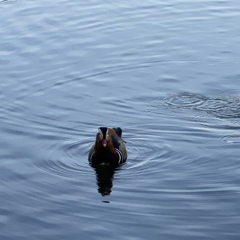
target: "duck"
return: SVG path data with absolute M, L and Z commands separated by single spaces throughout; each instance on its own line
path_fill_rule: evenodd
M 90 164 L 102 164 L 102 163 L 118 165 L 123 163 L 126 162 L 127 156 L 127 152 L 125 144 L 125 142 L 122 138 L 122 130 L 120 127 L 116 128 L 103 127 L 99 127 L 98 129 L 98 133 L 96 134 L 96 138 L 95 142 L 92 146 L 89 151 L 88 158 Z

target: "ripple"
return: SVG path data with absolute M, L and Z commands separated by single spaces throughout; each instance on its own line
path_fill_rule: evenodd
M 239 144 L 240 142 L 240 134 L 235 134 L 231 135 L 228 135 L 224 137 L 223 136 L 223 141 L 227 142 L 228 143 Z
M 39 169 L 52 175 L 60 177 L 73 178 L 80 176 L 86 178 L 92 178 L 92 170 L 87 160 L 88 151 L 92 143 L 88 134 L 83 140 L 79 141 L 69 140 L 59 145 L 55 144 L 47 149 L 46 154 L 43 158 L 34 161 L 34 163 Z M 119 167 L 121 174 L 118 173 L 115 177 L 122 178 L 151 177 L 151 174 L 162 172 L 160 166 L 165 166 L 168 160 L 176 154 L 171 147 L 163 142 L 161 142 L 154 144 L 146 144 L 143 139 L 133 138 L 126 138 L 126 145 L 128 153 L 128 158 L 125 164 Z
M 139 137 L 145 133 L 140 133 L 139 130 L 135 129 L 136 125 L 134 128 L 127 129 L 127 135 L 131 135 L 125 138 L 127 143 L 126 144 L 127 149 L 128 153 L 128 158 L 125 164 L 121 168 L 123 171 L 123 178 L 137 178 L 141 177 L 145 178 L 153 176 L 152 174 L 161 172 L 161 166 L 165 165 L 168 160 L 176 154 L 170 145 L 166 144 L 163 140 L 156 140 L 155 144 L 154 142 L 148 143 L 146 139 Z M 155 136 L 147 136 L 147 133 L 144 134 L 147 139 L 157 137 Z M 134 134 L 134 137 L 130 136 Z M 137 128 L 140 129 L 140 127 Z
M 163 106 L 168 107 L 179 108 L 196 109 L 200 109 L 202 105 L 206 102 L 208 98 L 202 95 L 198 94 L 191 93 L 185 92 L 187 93 L 182 93 L 175 95 L 171 95 L 163 98 L 162 101 Z
M 0 4 L 6 4 L 11 3 L 17 0 L 0 0 Z
M 189 110 L 194 112 L 191 121 L 196 123 L 202 126 L 202 130 L 206 131 L 213 132 L 218 135 L 220 134 L 223 141 L 229 143 L 239 143 L 240 139 L 239 134 L 233 133 L 240 130 L 240 116 L 239 112 L 240 108 L 240 98 L 239 93 L 235 90 L 222 91 L 218 96 L 207 96 L 199 94 L 184 92 L 182 93 L 169 95 L 161 98 L 152 100 L 149 104 L 148 108 L 149 112 L 161 114 L 161 108 L 165 108 L 176 111 L 177 110 Z
M 202 124 L 207 125 L 212 122 L 214 124 L 218 123 L 219 124 L 212 127 L 218 127 L 220 123 L 220 128 L 232 129 L 233 128 L 239 128 L 240 114 L 239 115 L 240 105 L 240 96 L 236 95 L 210 96 L 206 96 L 199 94 L 185 92 L 179 94 L 171 95 L 157 99 L 152 100 L 149 104 L 148 109 L 151 113 L 157 111 L 161 108 L 175 109 L 184 110 L 189 110 L 196 111 L 200 114 L 194 116 L 194 120 Z
M 53 148 L 48 151 L 51 152 L 47 157 L 36 162 L 35 163 L 39 168 L 45 172 L 49 173 L 53 175 L 61 177 L 74 178 L 85 175 L 83 177 L 89 176 L 90 168 L 86 157 L 87 153 L 86 151 L 89 147 L 89 141 L 84 140 L 86 141 L 66 142 L 61 146 L 54 145 Z
M 207 113 L 215 117 L 224 119 L 225 118 L 229 119 L 234 118 L 240 118 L 239 109 L 240 111 L 240 96 L 238 95 L 215 96 L 211 97 L 212 96 L 206 96 L 199 94 L 184 92 L 179 94 L 171 95 L 159 99 L 155 99 L 150 102 L 149 106 L 153 108 L 158 108 L 163 107 L 171 109 L 185 109 L 199 111 Z

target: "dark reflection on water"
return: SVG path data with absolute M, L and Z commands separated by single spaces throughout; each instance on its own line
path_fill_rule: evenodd
M 92 168 L 95 170 L 96 174 L 96 178 L 98 187 L 98 191 L 102 196 L 106 196 L 111 194 L 112 190 L 113 184 L 114 175 L 117 170 L 119 170 L 119 166 L 116 166 L 111 164 L 107 165 L 106 164 L 104 165 L 92 165 Z

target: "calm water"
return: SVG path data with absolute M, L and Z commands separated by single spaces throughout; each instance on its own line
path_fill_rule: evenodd
M 240 70 L 240 0 L 191 0 L 103 1 L 76 1 L 16 0 L 12 1 L 0 1 L 0 143 L 0 189 L 1 193 L 0 216 L 0 239 L 19 240 L 23 239 L 40 240 L 88 239 L 145 240 L 240 239 L 240 92 L 239 88 Z M 88 150 L 95 138 L 98 126 L 122 127 L 129 155 L 127 163 L 116 169 L 103 168 L 95 170 L 89 166 L 87 159 Z

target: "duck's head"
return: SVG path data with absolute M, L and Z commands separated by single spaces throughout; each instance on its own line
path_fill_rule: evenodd
M 100 142 L 102 146 L 105 147 L 107 146 L 108 142 L 108 128 L 106 127 L 100 127 L 98 130 L 98 132 L 96 138 L 96 139 L 99 144 Z

